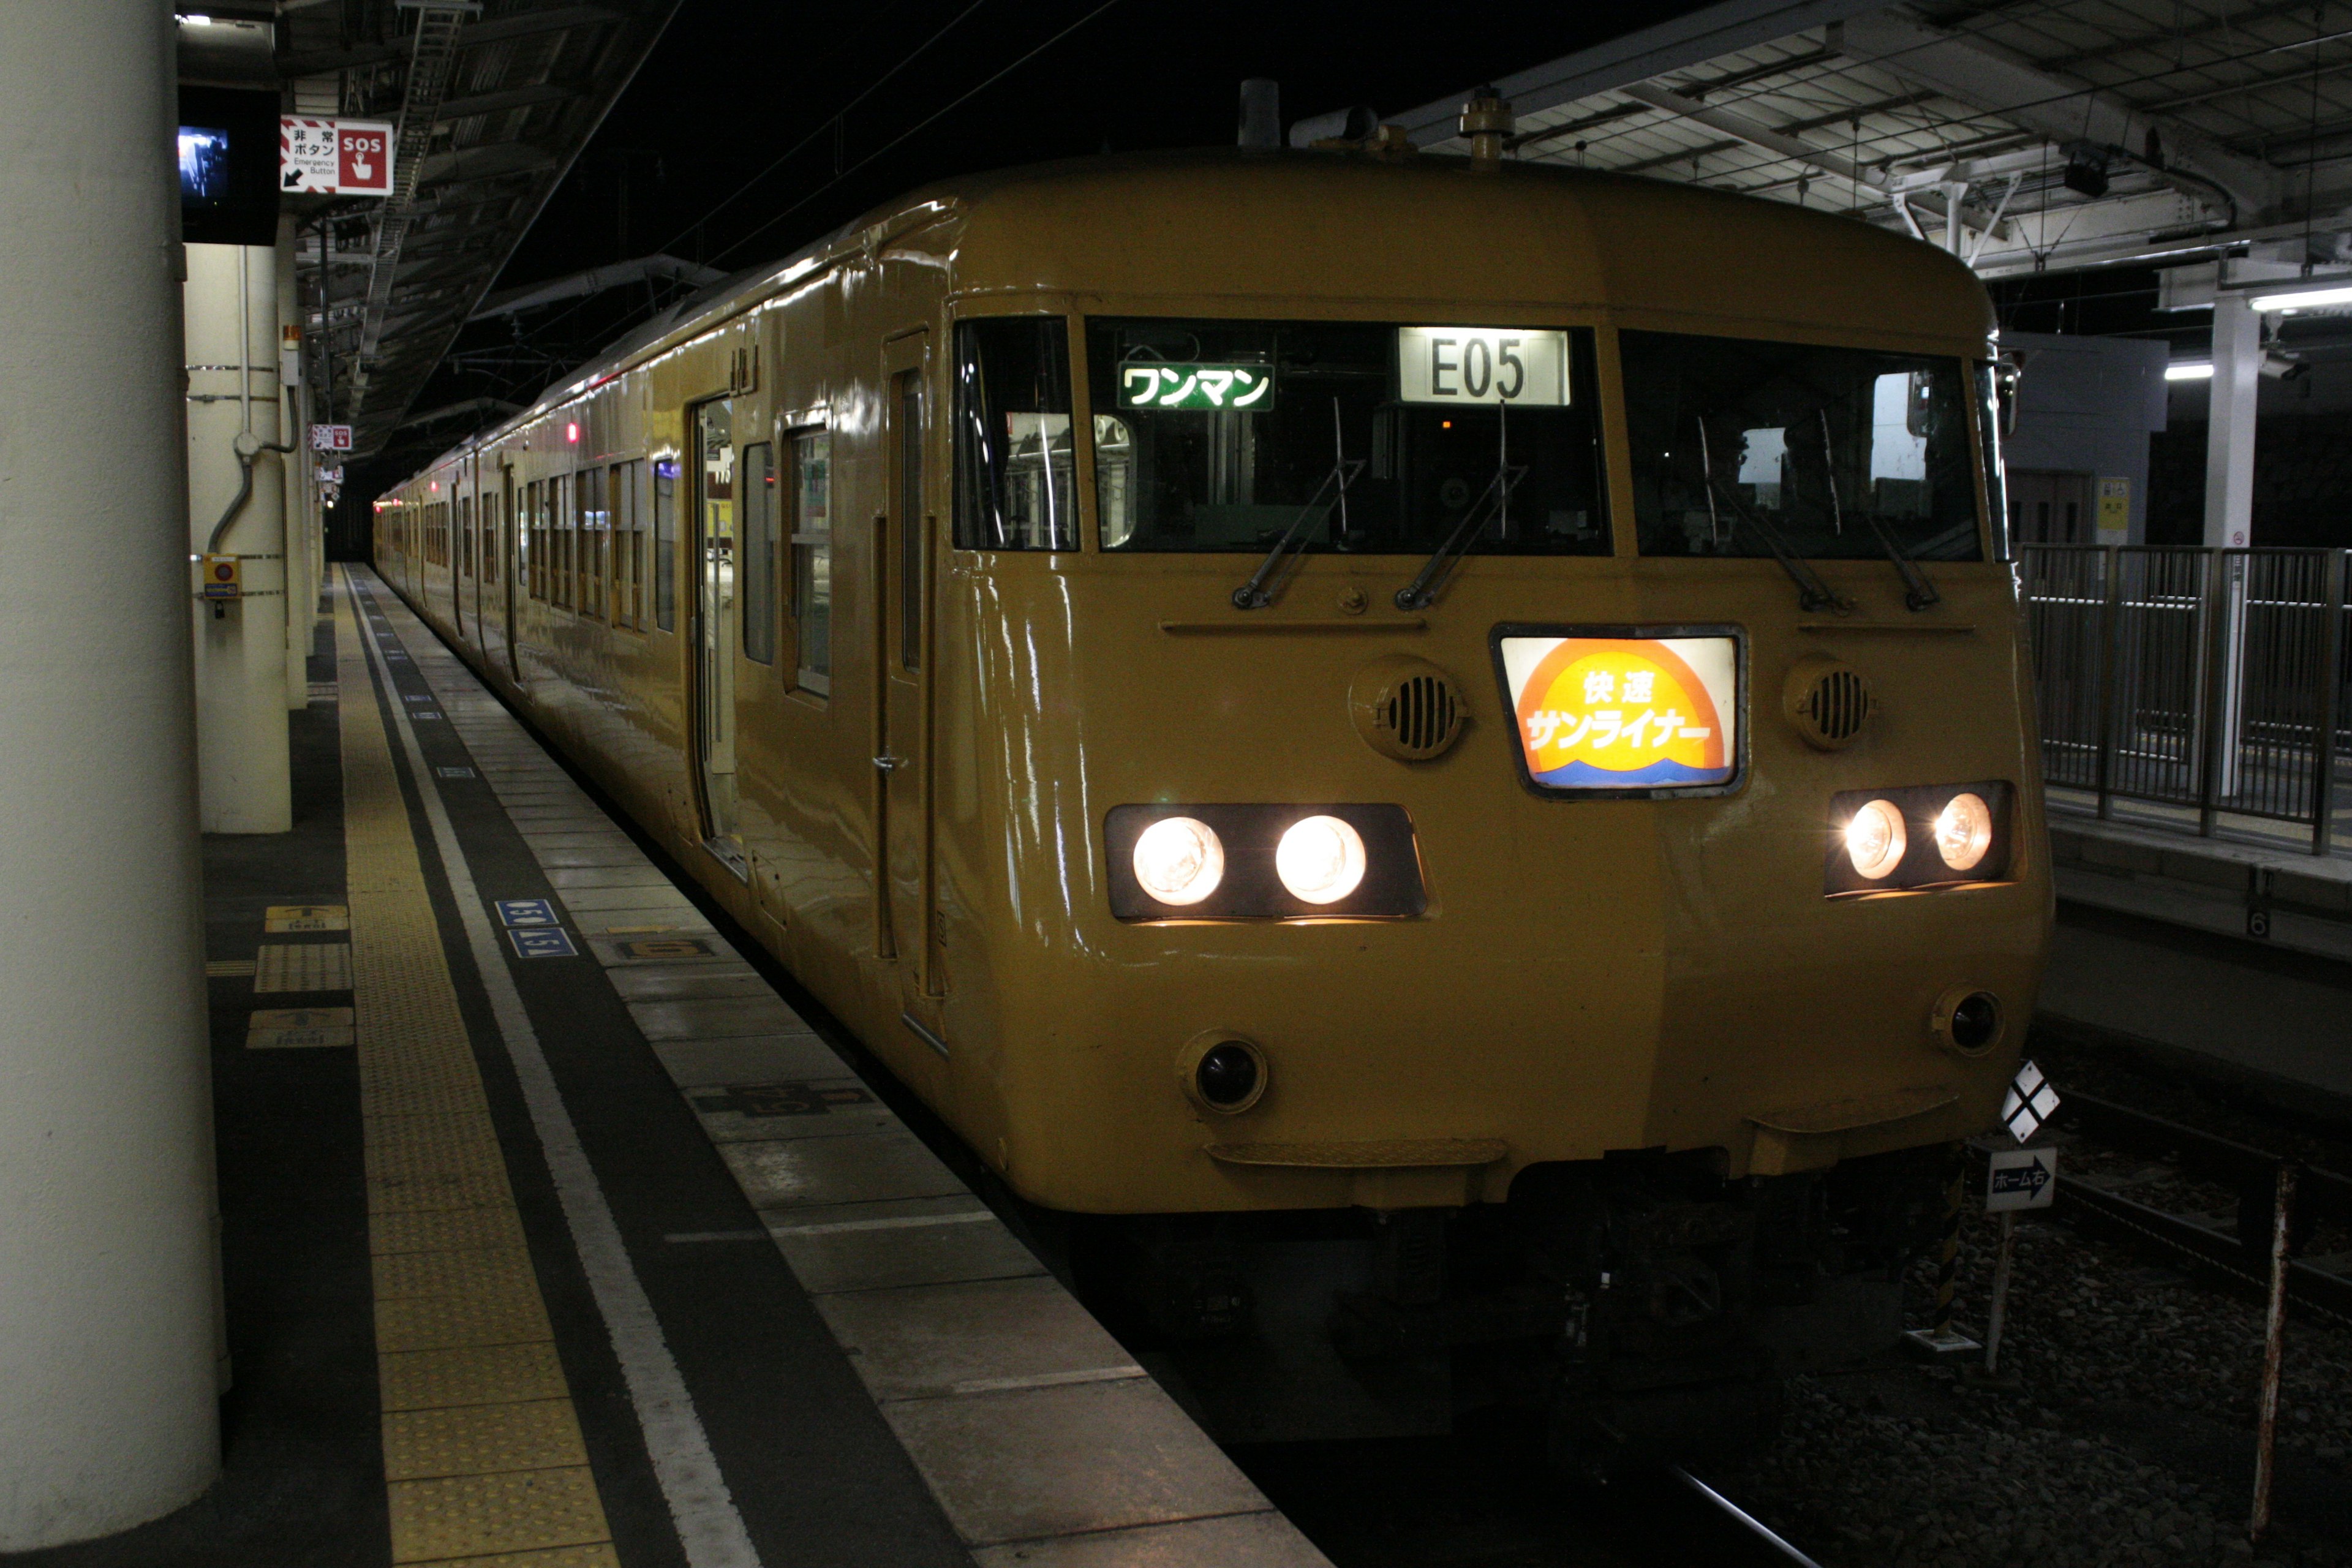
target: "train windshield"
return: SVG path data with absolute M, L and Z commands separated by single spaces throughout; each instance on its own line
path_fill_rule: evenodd
M 1626 330 L 1619 333 L 1640 551 L 1643 555 L 1790 556 L 1821 559 L 1903 557 L 1933 561 L 1980 560 L 1975 461 L 1968 428 L 1969 386 L 1956 358 Z
M 1104 550 L 1263 553 L 1287 535 L 1307 551 L 1428 554 L 1466 526 L 1472 553 L 1601 555 L 1610 552 L 1590 331 L 1307 321 L 1096 320 L 1087 323 L 1097 495 Z

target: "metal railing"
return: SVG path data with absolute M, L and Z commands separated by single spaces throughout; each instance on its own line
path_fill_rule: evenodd
M 2210 837 L 2221 814 L 2309 825 L 2313 854 L 2329 852 L 2340 756 L 2352 755 L 2347 676 L 2347 551 L 2030 545 L 2023 547 L 2024 586 L 2035 664 L 2045 782 L 2095 793 L 2103 817 L 2118 797 L 2196 808 L 2200 832 Z

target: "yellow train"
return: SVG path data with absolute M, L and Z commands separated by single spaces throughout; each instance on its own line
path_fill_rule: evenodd
M 1370 149 L 1103 157 L 927 188 L 654 327 L 378 501 L 376 563 L 400 593 L 678 858 L 1026 1203 L 1060 1215 L 1081 1283 L 1139 1342 L 1169 1346 L 1207 1417 L 1237 1436 L 1429 1428 L 1486 1399 L 1544 1406 L 1562 1455 L 1588 1467 L 1765 1430 L 1777 1374 L 1894 1342 L 1904 1268 L 1941 1226 L 1953 1141 L 1990 1125 L 2032 1005 L 2052 908 L 2017 583 L 2003 532 L 1988 299 L 1952 257 L 1839 217 L 1642 180 Z

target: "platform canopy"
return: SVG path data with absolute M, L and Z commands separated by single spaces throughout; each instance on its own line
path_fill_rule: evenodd
M 2018 0 L 2018 4 L 1932 7 L 1844 0 L 1726 0 L 1679 18 L 1504 78 L 1494 84 L 1517 114 L 1509 152 L 1523 160 L 1638 174 L 1848 213 L 1946 245 L 1988 277 L 2129 261 L 2159 265 L 2201 261 L 2242 246 L 2271 259 L 2341 269 L 2352 249 L 2352 2 L 2194 0 Z M 1466 91 L 1390 119 L 1427 149 L 1466 151 L 1454 124 Z
M 284 205 L 302 224 L 296 248 L 310 334 L 321 334 L 333 366 L 336 416 L 354 425 L 354 456 L 379 451 L 400 425 L 450 343 L 676 11 L 679 0 L 292 0 L 250 7 L 226 0 L 209 11 L 231 17 L 249 9 L 274 21 L 273 67 L 289 113 L 384 121 L 395 125 L 393 194 L 387 198 L 293 196 Z M 317 282 L 325 226 L 325 288 Z

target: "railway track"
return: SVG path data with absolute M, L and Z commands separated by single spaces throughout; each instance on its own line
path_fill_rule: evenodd
M 2260 1298 L 2268 1290 L 2272 1211 L 2283 1156 L 2196 1127 L 2082 1091 L 2066 1091 L 2060 1123 L 2069 1139 L 2084 1138 L 2135 1155 L 2175 1163 L 2179 1173 L 2236 1194 L 2233 1213 L 2181 1213 L 2131 1196 L 2132 1182 L 2061 1173 L 2054 1207 L 2085 1227 L 2157 1248 L 2189 1266 L 2192 1271 Z M 2352 1327 L 2352 1249 L 2290 1261 L 2288 1285 L 2290 1303 Z M 2300 1166 L 2290 1230 L 2301 1242 L 2323 1221 L 2352 1225 L 2352 1178 L 2332 1172 Z

